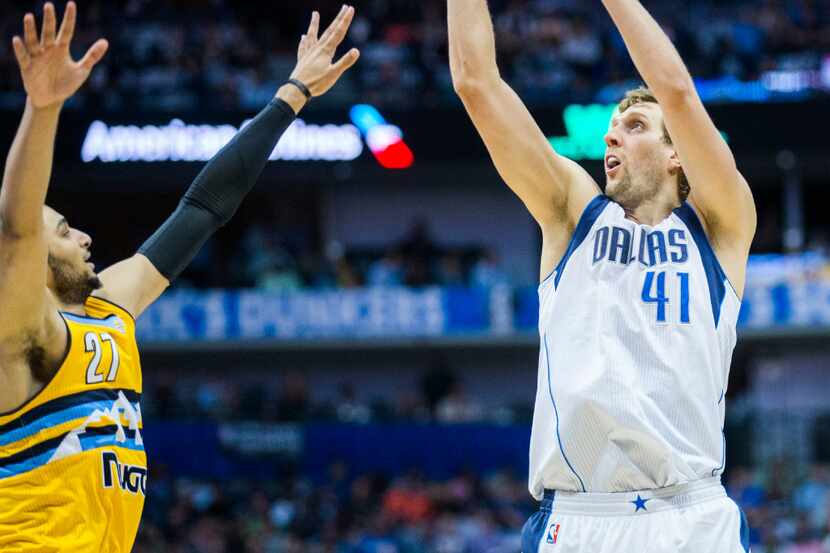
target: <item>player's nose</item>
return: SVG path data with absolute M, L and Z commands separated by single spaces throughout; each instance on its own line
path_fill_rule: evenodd
M 604 139 L 606 146 L 611 147 L 615 147 L 620 145 L 620 138 L 618 133 L 612 128 L 605 134 Z
M 92 237 L 87 234 L 81 231 L 77 231 L 79 236 L 79 243 L 83 248 L 88 249 L 91 247 L 92 241 Z

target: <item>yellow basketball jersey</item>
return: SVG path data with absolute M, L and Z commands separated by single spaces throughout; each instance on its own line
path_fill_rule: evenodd
M 102 299 L 91 297 L 86 302 L 87 317 L 62 313 L 69 332 L 69 342 L 65 360 L 50 382 L 35 397 L 13 412 L 0 415 L 0 553 L 30 552 L 125 553 L 131 551 L 139 524 L 145 497 L 147 466 L 141 433 L 142 425 L 140 405 L 142 382 L 134 321 L 128 312 Z

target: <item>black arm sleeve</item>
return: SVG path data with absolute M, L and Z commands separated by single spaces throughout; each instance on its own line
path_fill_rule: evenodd
M 295 118 L 295 113 L 287 103 L 280 99 L 275 99 L 264 109 L 209 161 L 190 186 L 174 212 L 163 224 L 137 251 L 143 255 L 170 281 L 176 278 L 195 256 L 206 241 L 217 229 L 229 221 L 258 179 L 279 139 Z

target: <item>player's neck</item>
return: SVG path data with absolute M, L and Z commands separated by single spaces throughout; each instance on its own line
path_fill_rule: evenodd
M 86 316 L 87 314 L 84 305 L 74 304 L 64 304 L 59 306 L 60 311 L 80 316 Z
M 49 291 L 53 299 L 54 304 L 60 312 L 68 313 L 80 316 L 86 316 L 85 304 L 69 303 L 63 301 L 50 289 Z
M 656 199 L 641 203 L 634 207 L 622 206 L 625 212 L 626 218 L 643 225 L 656 226 L 670 216 L 672 210 L 678 206 L 674 201 L 667 201 L 662 198 L 654 198 Z

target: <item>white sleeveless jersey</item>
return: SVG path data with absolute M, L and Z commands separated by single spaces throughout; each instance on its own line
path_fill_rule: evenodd
M 597 196 L 586 206 L 562 261 L 540 286 L 540 346 L 538 380 L 530 450 L 530 493 L 539 500 L 546 489 L 586 492 L 617 492 L 665 487 L 719 475 L 724 466 L 724 398 L 734 344 L 740 300 L 720 267 L 696 214 L 686 203 L 654 228 L 626 219 L 622 208 L 605 196 Z

